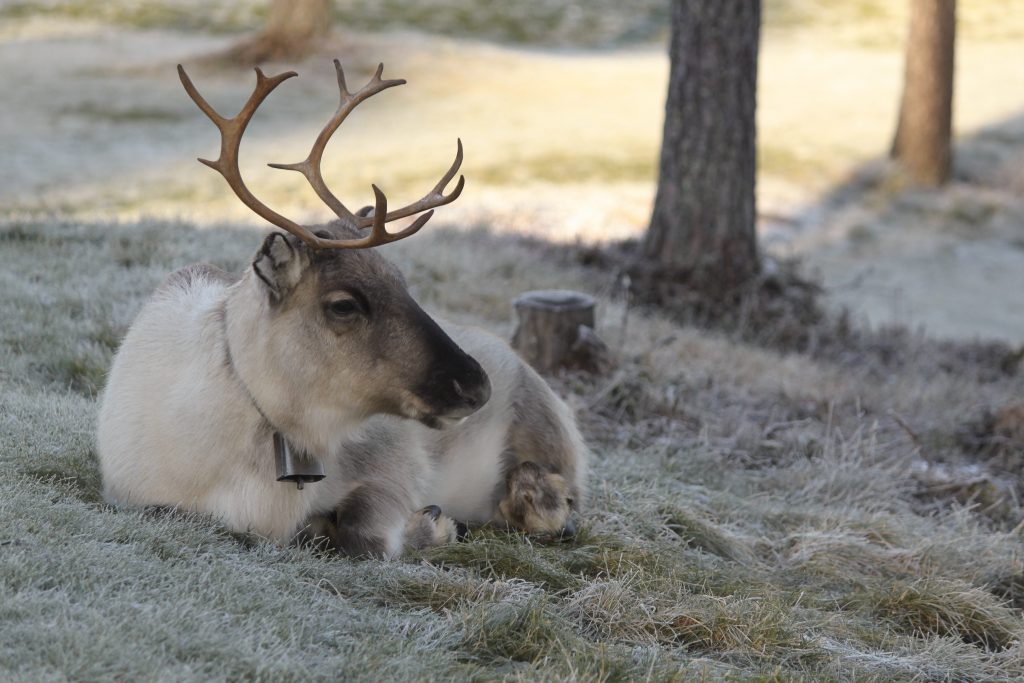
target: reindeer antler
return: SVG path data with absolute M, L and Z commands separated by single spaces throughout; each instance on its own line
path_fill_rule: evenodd
M 322 177 L 320 166 L 323 153 L 328 141 L 347 116 L 359 103 L 388 88 L 404 84 L 404 80 L 382 80 L 383 64 L 379 65 L 369 83 L 355 93 L 348 92 L 342 67 L 338 60 L 334 60 L 341 99 L 338 109 L 322 130 L 305 160 L 294 164 L 268 164 L 272 167 L 298 171 L 304 175 L 316 193 L 338 217 L 360 228 L 370 227 L 372 231 L 364 238 L 338 240 L 322 238 L 266 206 L 249 191 L 241 176 L 238 165 L 238 154 L 241 138 L 251 118 L 264 99 L 283 81 L 297 75 L 294 71 L 267 78 L 257 66 L 257 83 L 251 96 L 238 114 L 230 119 L 223 117 L 201 96 L 180 64 L 178 70 L 181 81 L 190 97 L 217 127 L 221 134 L 221 153 L 216 161 L 198 159 L 204 164 L 218 171 L 243 203 L 267 221 L 297 236 L 314 249 L 345 248 L 368 248 L 400 240 L 417 232 L 433 215 L 433 209 L 454 201 L 461 193 L 465 183 L 462 175 L 451 193 L 445 195 L 443 191 L 460 167 L 464 155 L 460 139 L 455 161 L 436 186 L 417 202 L 388 213 L 386 195 L 375 185 L 371 185 L 376 199 L 373 217 L 357 217 L 327 187 Z M 389 233 L 384 226 L 388 222 L 423 212 L 428 211 L 398 233 Z

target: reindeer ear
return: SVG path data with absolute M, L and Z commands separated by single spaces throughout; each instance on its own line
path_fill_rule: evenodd
M 253 271 L 266 287 L 272 303 L 280 303 L 287 294 L 300 280 L 304 267 L 305 259 L 304 254 L 291 245 L 284 233 L 274 232 L 267 236 L 252 263 Z

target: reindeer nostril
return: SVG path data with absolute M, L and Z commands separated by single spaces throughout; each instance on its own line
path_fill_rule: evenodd
M 440 507 L 436 505 L 428 505 L 421 510 L 422 513 L 428 515 L 433 521 L 437 521 L 441 515 L 442 511 Z
M 571 517 L 566 520 L 565 525 L 560 535 L 564 538 L 570 538 L 574 537 L 577 531 L 575 523 Z

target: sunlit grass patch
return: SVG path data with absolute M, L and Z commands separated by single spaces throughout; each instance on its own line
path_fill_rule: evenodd
M 539 181 L 557 184 L 591 182 L 607 183 L 626 182 L 655 182 L 657 175 L 656 150 L 629 148 L 629 157 L 588 155 L 577 152 L 551 153 L 496 165 L 476 167 L 474 177 L 479 181 L 494 185 L 513 185 Z
M 823 185 L 824 178 L 834 177 L 842 166 L 837 161 L 846 155 L 836 155 L 835 161 L 831 161 L 820 149 L 810 150 L 799 150 L 781 143 L 772 143 L 763 141 L 758 144 L 757 155 L 758 172 L 771 177 L 784 179 L 796 182 L 812 182 Z
M 415 28 L 420 31 L 520 44 L 594 47 L 648 41 L 665 33 L 666 5 L 653 0 L 643 0 L 628 7 L 606 0 L 583 3 L 560 0 L 533 0 L 517 3 L 486 0 L 467 5 L 449 0 L 352 0 L 333 5 L 333 19 L 340 29 L 351 31 Z M 233 0 L 212 5 L 194 0 L 177 1 L 159 0 L 149 2 L 78 0 L 17 0 L 4 5 L 0 17 L 17 18 L 40 14 L 58 17 L 99 21 L 137 28 L 166 28 L 228 32 L 256 29 L 267 16 L 266 3 L 253 0 Z
M 63 108 L 57 112 L 58 116 L 65 116 L 86 119 L 97 124 L 103 123 L 112 124 L 162 124 L 171 123 L 182 120 L 184 116 L 180 112 L 164 109 L 138 106 L 128 107 L 113 107 L 106 104 L 94 103 L 85 103 L 77 106 Z
M 765 20 L 767 25 L 774 28 L 799 28 L 814 27 L 830 29 L 839 36 L 869 46 L 889 47 L 900 44 L 905 39 L 909 5 L 881 0 L 859 0 L 837 3 L 820 0 L 768 0 L 765 4 Z M 1007 12 L 1007 6 L 997 0 L 975 0 L 958 6 L 958 34 L 968 39 L 1010 39 L 1021 36 L 1024 27 L 1021 13 Z
M 532 0 L 515 3 L 485 0 L 469 6 L 450 0 L 351 0 L 334 6 L 334 21 L 347 30 L 372 30 L 408 28 L 445 35 L 464 36 L 520 44 L 600 47 L 649 41 L 666 36 L 669 8 L 665 3 L 652 0 L 623 4 L 605 0 Z M 136 28 L 168 28 L 225 32 L 255 29 L 267 17 L 266 3 L 253 0 L 234 0 L 212 4 L 192 0 L 136 2 L 128 0 L 14 0 L 3 5 L 0 16 L 12 19 L 38 15 L 106 22 Z M 795 29 L 813 27 L 844 31 L 843 35 L 865 45 L 893 46 L 905 38 L 906 8 L 883 0 L 860 0 L 831 4 L 818 0 L 770 0 L 765 3 L 765 24 L 770 28 Z M 1021 17 L 996 0 L 975 0 L 959 9 L 964 36 L 974 39 L 1006 39 L 1020 36 L 1024 29 Z
M 230 31 L 252 28 L 266 15 L 265 3 L 241 0 L 211 4 L 192 1 L 179 2 L 157 1 L 153 2 L 85 0 L 14 0 L 4 4 L 0 11 L 0 16 L 10 19 L 41 15 L 89 21 L 101 21 L 123 26 L 145 29 L 166 28 Z

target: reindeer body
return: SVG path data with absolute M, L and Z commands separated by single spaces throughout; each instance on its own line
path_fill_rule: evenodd
M 231 292 L 242 284 L 211 268 L 192 267 L 171 275 L 142 309 L 122 343 L 110 371 L 99 414 L 97 442 L 107 500 L 122 505 L 165 505 L 212 514 L 235 530 L 250 530 L 279 541 L 288 540 L 304 517 L 316 509 L 326 489 L 312 487 L 302 490 L 276 482 L 272 435 L 237 374 L 228 350 L 230 335 L 226 317 Z M 341 425 L 337 439 L 356 424 Z M 327 479 L 331 487 L 341 484 L 336 475 Z M 321 441 L 332 437 L 322 433 Z
M 431 429 L 411 419 L 381 414 L 365 416 L 346 395 L 326 404 L 303 400 L 318 393 L 294 379 L 288 356 L 263 358 L 252 334 L 267 313 L 261 282 L 251 268 L 240 278 L 208 266 L 193 266 L 172 274 L 140 312 L 114 360 L 102 401 L 97 438 L 106 496 L 112 503 L 126 505 L 166 505 L 215 516 L 234 530 L 252 532 L 285 544 L 314 520 L 327 514 L 334 525 L 354 524 L 347 536 L 325 531 L 344 552 L 397 555 L 408 541 L 408 522 L 426 504 L 437 504 L 450 517 L 469 523 L 508 522 L 498 508 L 506 495 L 506 474 L 524 460 L 536 462 L 571 481 L 571 498 L 582 499 L 587 455 L 569 410 L 538 375 L 518 358 L 505 342 L 481 330 L 445 325 L 446 332 L 481 364 L 490 379 L 491 397 L 483 407 L 445 430 Z M 326 479 L 299 489 L 293 484 L 276 481 L 272 432 L 282 428 L 292 443 L 316 456 L 325 468 Z
M 507 523 L 531 531 L 561 532 L 571 508 L 579 509 L 585 499 L 588 456 L 571 410 L 536 372 L 521 360 L 505 341 L 479 329 L 449 326 L 447 330 L 458 344 L 481 363 L 492 381 L 491 401 L 458 426 L 430 434 L 434 477 L 427 491 L 428 502 L 438 504 L 446 513 L 458 520 L 472 524 Z M 534 463 L 564 481 L 564 494 L 569 500 L 559 514 L 549 509 L 547 524 L 524 525 L 499 509 L 509 495 L 508 480 L 523 463 Z
M 383 64 L 364 87 L 350 94 L 340 63 L 335 60 L 341 102 L 303 162 L 274 166 L 302 173 L 340 221 L 313 231 L 267 208 L 245 185 L 237 164 L 241 137 L 260 103 L 294 72 L 267 78 L 258 68 L 255 91 L 235 117 L 223 117 L 206 102 L 179 64 L 184 89 L 221 132 L 220 157 L 203 163 L 218 171 L 243 203 L 288 234 L 271 232 L 242 276 L 233 276 L 210 266 L 192 266 L 172 274 L 141 311 L 114 359 L 100 408 L 97 443 L 107 499 L 126 505 L 167 505 L 216 516 L 232 528 L 284 542 L 297 536 L 326 535 L 334 546 L 349 554 L 396 555 L 405 545 L 422 546 L 452 539 L 456 528 L 435 504 L 471 523 L 505 522 L 530 531 L 560 531 L 583 491 L 586 453 L 569 410 L 505 343 L 479 331 L 440 326 L 409 297 L 402 274 L 372 248 L 415 234 L 437 208 L 457 199 L 465 184 L 461 176 L 451 193 L 443 193 L 463 162 L 461 140 L 454 163 L 429 193 L 417 202 L 389 212 L 385 194 L 374 185 L 374 209 L 353 214 L 327 188 L 319 169 L 329 137 L 360 102 L 403 81 L 382 79 Z M 276 481 L 275 438 L 322 463 L 326 479 L 302 488 Z M 386 222 L 421 214 L 401 232 L 388 232 Z

